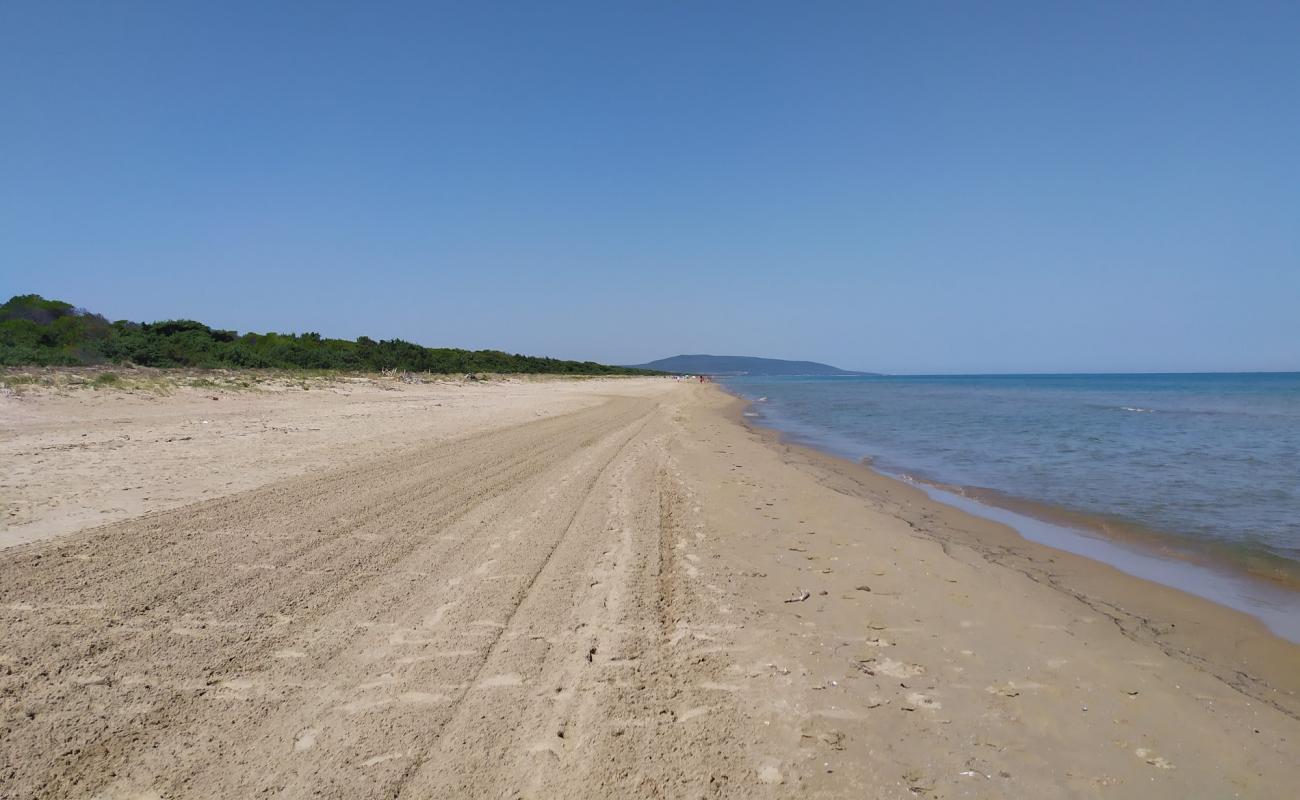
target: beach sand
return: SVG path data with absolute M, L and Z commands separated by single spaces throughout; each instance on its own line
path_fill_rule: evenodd
M 1008 529 L 932 502 L 914 488 L 745 427 L 738 401 L 713 386 L 654 379 L 415 385 L 379 380 L 333 383 L 313 391 L 245 392 L 185 389 L 164 398 L 112 391 L 0 396 L 6 546 L 0 553 L 0 796 L 13 797 L 950 797 L 1288 797 L 1300 783 L 1300 651 L 1243 615 L 1022 539 Z

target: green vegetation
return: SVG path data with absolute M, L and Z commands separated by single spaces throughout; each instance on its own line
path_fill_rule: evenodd
M 392 370 L 440 373 L 527 373 L 601 375 L 659 374 L 648 370 L 513 354 L 489 350 L 473 351 L 445 348 L 427 348 L 397 339 L 377 342 L 364 336 L 355 341 L 323 338 L 317 333 L 291 334 L 256 334 L 214 329 L 193 320 L 174 320 L 150 323 L 123 321 L 110 322 L 102 316 L 61 301 L 49 300 L 35 294 L 15 296 L 0 307 L 0 366 L 38 365 L 67 366 L 102 364 L 132 364 L 150 367 L 259 368 L 366 371 Z M 112 373 L 105 373 L 95 380 L 101 385 L 110 385 L 119 378 Z

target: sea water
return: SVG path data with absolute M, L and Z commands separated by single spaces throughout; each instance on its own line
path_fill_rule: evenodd
M 1019 500 L 1154 532 L 1197 553 L 1243 564 L 1273 564 L 1279 572 L 1296 575 L 1300 566 L 1300 373 L 1248 374 L 1054 375 L 829 377 L 743 377 L 723 379 L 728 388 L 754 402 L 749 413 L 792 438 L 848 458 L 867 460 L 880 471 L 916 481 L 938 498 L 998 517 L 1016 506 L 995 499 Z M 1209 586 L 1225 574 L 1164 575 L 1185 568 L 1165 563 L 1144 575 L 1252 612 L 1293 638 L 1300 637 L 1300 607 L 1268 587 L 1238 586 L 1253 597 L 1235 601 Z M 1063 547 L 1114 563 L 1120 557 L 1092 551 L 1117 545 L 1095 539 L 1096 528 L 1054 525 L 1067 530 L 1044 533 L 1042 515 L 1013 526 L 1029 538 L 1050 541 L 1079 532 L 1094 536 Z M 1152 555 L 1121 546 L 1130 559 L 1117 565 L 1141 575 L 1140 559 Z

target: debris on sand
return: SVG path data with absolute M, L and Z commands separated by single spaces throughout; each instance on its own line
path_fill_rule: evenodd
M 797 588 L 795 595 L 782 602 L 789 603 L 802 602 L 807 600 L 811 596 L 808 591 Z

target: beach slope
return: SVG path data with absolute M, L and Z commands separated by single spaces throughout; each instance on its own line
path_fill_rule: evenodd
M 0 553 L 0 795 L 11 797 L 957 797 L 1285 797 L 1300 780 L 1300 724 L 1295 691 L 1283 681 L 1297 650 L 1227 611 L 1189 640 L 1169 639 L 1162 623 L 1054 582 L 1051 550 L 979 544 L 954 528 L 967 524 L 897 484 L 863 475 L 780 444 L 739 424 L 737 402 L 713 386 L 654 379 L 392 388 L 381 396 L 168 397 L 6 398 L 7 505 L 30 531 Z M 200 423 L 209 444 L 164 466 L 187 480 L 163 482 L 164 465 L 147 460 L 204 402 L 223 409 L 219 430 Z M 82 476 L 81 432 L 111 430 L 123 440 L 93 449 L 99 484 L 75 503 L 56 489 L 54 475 Z M 66 509 L 137 488 L 169 485 L 165 502 L 137 499 L 96 528 Z M 1200 641 L 1236 635 L 1249 666 Z M 1061 571 L 1086 569 L 1062 556 Z

